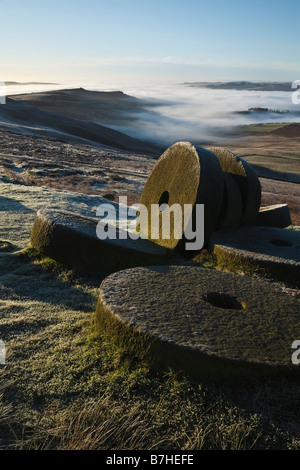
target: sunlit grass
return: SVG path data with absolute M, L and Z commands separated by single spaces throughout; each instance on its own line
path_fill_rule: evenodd
M 14 316 L 14 309 L 22 307 L 20 303 L 10 300 L 7 306 L 10 314 L 4 323 L 7 331 L 11 331 L 12 336 L 7 336 L 8 352 L 7 365 L 1 368 L 2 378 L 0 425 L 2 449 L 62 449 L 66 450 L 143 449 L 181 449 L 185 450 L 208 449 L 300 449 L 300 443 L 298 431 L 300 390 L 298 384 L 279 379 L 247 387 L 227 383 L 217 384 L 212 381 L 196 382 L 170 371 L 164 374 L 156 374 L 145 362 L 131 354 L 101 333 L 96 333 L 94 327 L 94 312 L 82 298 L 88 296 L 96 300 L 95 280 L 79 276 L 60 265 L 28 249 L 20 258 L 23 274 L 35 273 L 35 279 L 46 274 L 45 279 L 69 299 L 69 305 L 58 305 L 59 298 L 42 302 L 37 297 L 43 283 L 36 283 L 32 306 Z M 201 262 L 214 269 L 214 264 L 204 252 Z

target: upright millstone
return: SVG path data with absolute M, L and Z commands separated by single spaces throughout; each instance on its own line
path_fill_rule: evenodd
M 233 176 L 228 173 L 223 172 L 224 186 L 223 201 L 220 213 L 219 220 L 217 228 L 236 227 L 240 225 L 242 217 L 243 209 L 242 199 L 240 190 L 238 185 Z
M 176 219 L 175 213 L 176 206 L 179 213 L 184 214 L 185 206 L 189 206 L 192 210 L 189 220 L 194 232 L 197 227 L 196 219 L 197 211 L 197 205 L 204 205 L 204 243 L 206 243 L 210 235 L 216 227 L 221 207 L 223 195 L 223 177 L 221 168 L 217 158 L 212 152 L 187 142 L 178 142 L 169 148 L 161 155 L 147 181 L 140 199 L 140 206 L 144 207 L 148 216 L 146 221 L 142 217 L 142 212 L 140 208 L 140 231 L 142 235 L 171 250 L 181 249 L 187 238 L 185 234 L 187 224 L 184 217 Z M 168 223 L 168 217 L 170 221 L 170 234 L 167 238 L 163 229 Z
M 213 147 L 208 149 L 215 154 L 219 161 L 223 172 L 228 173 L 234 178 L 238 185 L 242 196 L 243 211 L 240 223 L 242 225 L 252 225 L 256 221 L 261 202 L 261 186 L 257 176 L 251 165 L 244 160 L 228 150 L 223 148 Z

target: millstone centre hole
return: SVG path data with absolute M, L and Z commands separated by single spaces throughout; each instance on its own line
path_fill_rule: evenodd
M 164 191 L 161 195 L 160 199 L 159 200 L 159 208 L 160 212 L 163 212 L 165 209 L 169 201 L 169 198 L 170 196 L 168 191 Z
M 217 292 L 213 292 L 211 293 L 203 294 L 202 299 L 209 303 L 215 307 L 224 309 L 228 309 L 241 310 L 245 308 L 245 303 L 239 300 L 235 297 L 224 293 Z
M 273 239 L 269 241 L 271 242 L 270 243 L 276 246 L 279 246 L 288 247 L 293 245 L 290 241 L 278 239 Z
M 2 241 L 0 239 L 0 250 L 3 251 L 7 251 L 12 249 L 12 244 L 10 242 Z

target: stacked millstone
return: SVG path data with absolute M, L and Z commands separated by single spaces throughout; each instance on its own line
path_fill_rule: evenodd
M 221 226 L 257 225 L 267 227 L 285 228 L 291 225 L 291 218 L 289 208 L 287 204 L 278 204 L 269 206 L 261 207 L 261 189 L 259 180 L 251 165 L 244 160 L 228 150 L 218 147 L 211 147 L 210 149 L 218 158 L 224 174 L 226 183 L 224 193 L 224 199 L 223 204 L 231 216 L 231 220 L 238 223 L 226 222 L 226 217 Z M 239 191 L 233 191 L 233 184 L 238 186 Z M 233 209 L 236 205 L 235 216 Z M 240 220 L 238 214 L 240 211 Z
M 228 226 L 251 225 L 255 222 L 258 214 L 261 202 L 261 186 L 258 178 L 251 166 L 244 160 L 228 150 L 222 148 L 214 147 L 209 150 L 216 155 L 223 172 L 225 184 L 223 202 L 223 213 L 220 219 L 220 227 Z
M 258 177 L 250 164 L 230 151 L 223 148 L 213 147 L 208 150 L 213 152 L 217 157 L 222 168 L 225 182 L 223 204 L 223 211 L 226 215 L 221 216 L 221 220 L 220 227 L 233 226 L 254 225 L 281 228 L 285 228 L 291 225 L 291 219 L 289 209 L 287 204 L 280 204 L 261 207 L 261 186 Z
M 158 244 L 173 250 L 184 250 L 186 239 L 185 230 L 188 225 L 182 217 L 181 227 L 175 229 L 175 220 L 170 210 L 171 231 L 170 236 L 164 238 L 162 228 L 166 204 L 170 207 L 179 206 L 184 214 L 184 205 L 191 205 L 193 209 L 190 224 L 194 229 L 197 225 L 196 218 L 196 206 L 204 204 L 204 245 L 208 244 L 210 237 L 214 231 L 226 228 L 236 228 L 242 226 L 264 226 L 281 228 L 289 226 L 291 222 L 289 210 L 286 204 L 273 206 L 261 207 L 261 187 L 260 182 L 252 166 L 244 160 L 226 149 L 217 147 L 205 149 L 187 142 L 178 142 L 166 150 L 161 156 L 154 167 L 147 181 L 141 196 L 140 204 L 147 208 L 148 217 L 145 222 L 141 221 L 139 228 L 142 235 Z M 153 220 L 157 221 L 156 237 L 152 237 L 153 229 Z
M 216 230 L 224 228 L 255 224 L 258 216 L 261 202 L 261 187 L 257 175 L 248 163 L 228 150 L 221 148 L 213 148 L 205 149 L 187 142 L 178 142 L 166 150 L 159 159 L 153 169 L 147 181 L 140 199 L 140 204 L 146 207 L 149 216 L 146 222 L 139 225 L 141 233 L 158 244 L 173 250 L 185 249 L 187 226 L 197 228 L 197 217 L 196 207 L 204 204 L 204 246 L 208 244 L 211 234 Z M 164 217 L 164 208 L 166 204 L 170 207 L 179 205 L 183 214 L 185 205 L 191 205 L 193 209 L 191 219 L 188 223 L 182 217 L 182 224 L 175 236 L 175 224 L 172 218 L 174 212 L 170 211 L 171 233 L 168 238 L 164 238 L 162 228 Z M 153 220 L 158 220 L 158 226 L 156 239 L 152 236 Z
M 215 255 L 220 265 L 229 265 L 241 264 L 245 268 L 258 271 L 280 280 L 296 285 L 300 284 L 300 237 L 298 232 L 285 229 L 291 225 L 291 219 L 288 204 L 283 204 L 261 207 L 261 192 L 259 180 L 251 166 L 246 162 L 229 151 L 221 148 L 209 148 L 218 158 L 223 171 L 227 173 L 225 181 L 229 180 L 231 185 L 233 180 L 238 185 L 241 198 L 240 202 L 237 190 L 233 198 L 233 191 L 225 187 L 223 202 L 223 212 L 230 214 L 230 221 L 238 220 L 239 214 L 241 214 L 240 220 L 237 224 L 229 223 L 223 223 L 229 220 L 228 215 L 223 221 L 215 232 L 211 234 L 208 243 L 208 249 Z M 231 194 L 231 199 L 226 195 L 226 191 Z
M 166 150 L 157 161 L 146 183 L 140 199 L 140 204 L 146 208 L 148 216 L 145 224 L 141 223 L 139 227 L 141 234 L 158 244 L 173 250 L 184 250 L 186 239 L 186 229 L 189 222 L 194 229 L 196 225 L 196 205 L 204 205 L 204 242 L 207 243 L 210 235 L 218 225 L 223 199 L 224 181 L 222 169 L 215 154 L 208 150 L 191 144 L 187 142 L 178 142 Z M 192 207 L 191 222 L 181 218 L 181 226 L 175 228 L 173 214 L 170 210 L 170 235 L 164 239 L 163 227 L 164 211 L 167 204 L 170 208 L 179 205 L 182 215 L 186 206 Z M 153 239 L 153 220 L 158 220 L 157 237 Z

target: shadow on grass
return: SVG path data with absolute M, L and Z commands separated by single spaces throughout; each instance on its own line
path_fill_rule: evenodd
M 96 300 L 94 296 L 87 292 L 87 289 L 81 288 L 80 280 L 87 286 L 94 288 L 99 286 L 103 278 L 80 278 L 80 274 L 72 271 L 50 259 L 40 259 L 24 249 L 24 252 L 6 253 L 0 256 L 0 292 L 2 300 L 35 301 L 72 308 L 76 310 L 85 310 L 90 311 L 94 309 Z
M 0 210 L 1 212 L 10 211 L 26 213 L 33 213 L 34 211 L 21 203 L 12 198 L 1 196 L 0 197 Z
M 300 175 L 296 173 L 284 172 L 273 170 L 263 166 L 255 164 L 252 163 L 251 165 L 255 171 L 256 172 L 257 176 L 265 178 L 283 181 L 295 183 L 300 183 Z

